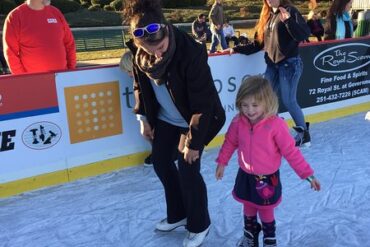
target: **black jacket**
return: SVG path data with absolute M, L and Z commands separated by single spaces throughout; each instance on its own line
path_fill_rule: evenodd
M 217 134 L 222 127 L 225 121 L 225 112 L 220 101 L 207 61 L 208 57 L 205 46 L 197 42 L 187 34 L 173 27 L 176 45 L 176 50 L 171 62 L 167 68 L 167 79 L 166 86 L 173 101 L 179 112 L 189 125 L 189 132 L 187 137 L 186 146 L 192 149 L 198 150 L 209 143 Z M 134 112 L 138 114 L 145 115 L 150 125 L 155 128 L 159 105 L 155 95 L 149 78 L 134 64 L 134 91 L 136 103 L 135 104 Z
M 276 64 L 288 58 L 297 56 L 299 52 L 298 47 L 299 43 L 307 39 L 310 34 L 310 30 L 302 16 L 294 6 L 285 6 L 286 10 L 289 12 L 291 17 L 287 21 L 282 22 L 279 17 L 280 11 L 270 13 L 270 16 L 265 28 L 263 45 L 256 42 L 243 46 L 233 47 L 234 51 L 248 55 L 257 52 L 264 48 L 266 52 L 265 55 L 266 64 Z

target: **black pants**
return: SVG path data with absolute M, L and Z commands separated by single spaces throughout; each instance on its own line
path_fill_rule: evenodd
M 232 41 L 234 42 L 234 46 L 237 46 L 239 43 L 239 39 L 235 36 L 231 36 L 233 37 L 225 37 L 228 48 L 229 46 L 229 42 Z
M 152 156 L 154 169 L 164 188 L 167 208 L 167 219 L 169 223 L 174 223 L 187 217 L 187 229 L 191 232 L 198 233 L 204 231 L 210 224 L 210 219 L 208 211 L 208 203 L 206 186 L 200 171 L 201 164 L 199 159 L 191 164 L 186 163 L 182 153 L 178 151 L 178 168 L 173 160 L 173 152 L 177 149 L 182 150 L 185 141 L 185 137 L 188 129 L 175 126 L 160 120 L 156 120 L 158 121 L 155 128 L 154 137 L 152 148 Z M 201 156 L 203 149 L 199 151 Z

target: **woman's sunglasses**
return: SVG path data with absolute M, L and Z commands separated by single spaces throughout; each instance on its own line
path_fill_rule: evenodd
M 141 28 L 137 28 L 133 30 L 133 33 L 134 37 L 139 38 L 144 37 L 146 31 L 150 36 L 150 34 L 154 34 L 158 32 L 167 25 L 163 24 L 155 23 L 153 23 Z

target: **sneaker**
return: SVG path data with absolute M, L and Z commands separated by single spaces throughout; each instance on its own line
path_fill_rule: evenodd
M 167 218 L 166 218 L 162 220 L 156 225 L 156 230 L 160 231 L 167 232 L 171 231 L 181 226 L 186 226 L 187 224 L 187 219 L 185 218 L 177 222 L 173 223 L 168 223 Z
M 209 232 L 210 228 L 210 225 L 208 228 L 203 231 L 199 233 L 195 233 L 189 232 L 188 233 L 187 237 L 184 239 L 183 244 L 184 247 L 196 247 L 201 246 Z
M 265 239 L 264 237 L 263 243 L 263 247 L 277 247 L 277 243 L 276 238 L 272 237 L 266 237 Z
M 293 127 L 293 128 L 297 133 L 297 135 L 295 137 L 295 142 L 296 140 L 295 146 L 302 147 L 307 147 L 311 146 L 311 140 L 309 132 L 309 127 L 310 123 L 306 122 L 306 126 L 307 128 L 305 131 L 304 127 L 300 126 Z
M 259 245 L 258 236 L 259 238 L 259 233 L 261 229 L 260 226 L 258 230 L 254 235 L 250 232 L 246 230 L 244 230 L 244 234 L 242 238 L 238 241 L 237 246 L 238 247 L 258 247 Z
M 153 166 L 152 161 L 152 157 L 150 153 L 145 159 L 144 162 L 144 166 L 149 167 Z

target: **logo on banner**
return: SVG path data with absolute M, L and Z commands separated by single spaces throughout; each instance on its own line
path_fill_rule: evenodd
M 0 152 L 8 151 L 13 150 L 14 150 L 15 146 L 15 142 L 11 139 L 16 136 L 16 130 L 7 130 L 9 131 L 4 131 L 0 132 Z
M 61 128 L 57 125 L 51 122 L 43 121 L 45 122 L 40 122 L 34 123 L 29 126 L 23 131 L 22 138 L 23 143 L 28 147 L 32 149 L 40 150 L 49 148 L 57 144 L 61 138 L 62 133 Z
M 370 64 L 370 56 L 369 52 L 370 45 L 361 43 L 347 43 L 336 46 L 330 48 L 323 51 L 317 55 L 314 59 L 313 63 L 316 68 L 321 71 L 331 73 L 338 73 L 354 71 L 364 67 Z
M 1 93 L 0 96 L 0 108 L 3 104 L 3 98 Z
M 65 88 L 65 97 L 68 119 L 70 140 L 72 144 L 86 141 L 120 134 L 123 132 L 122 128 L 121 109 L 119 84 L 117 80 L 112 82 L 84 85 Z

